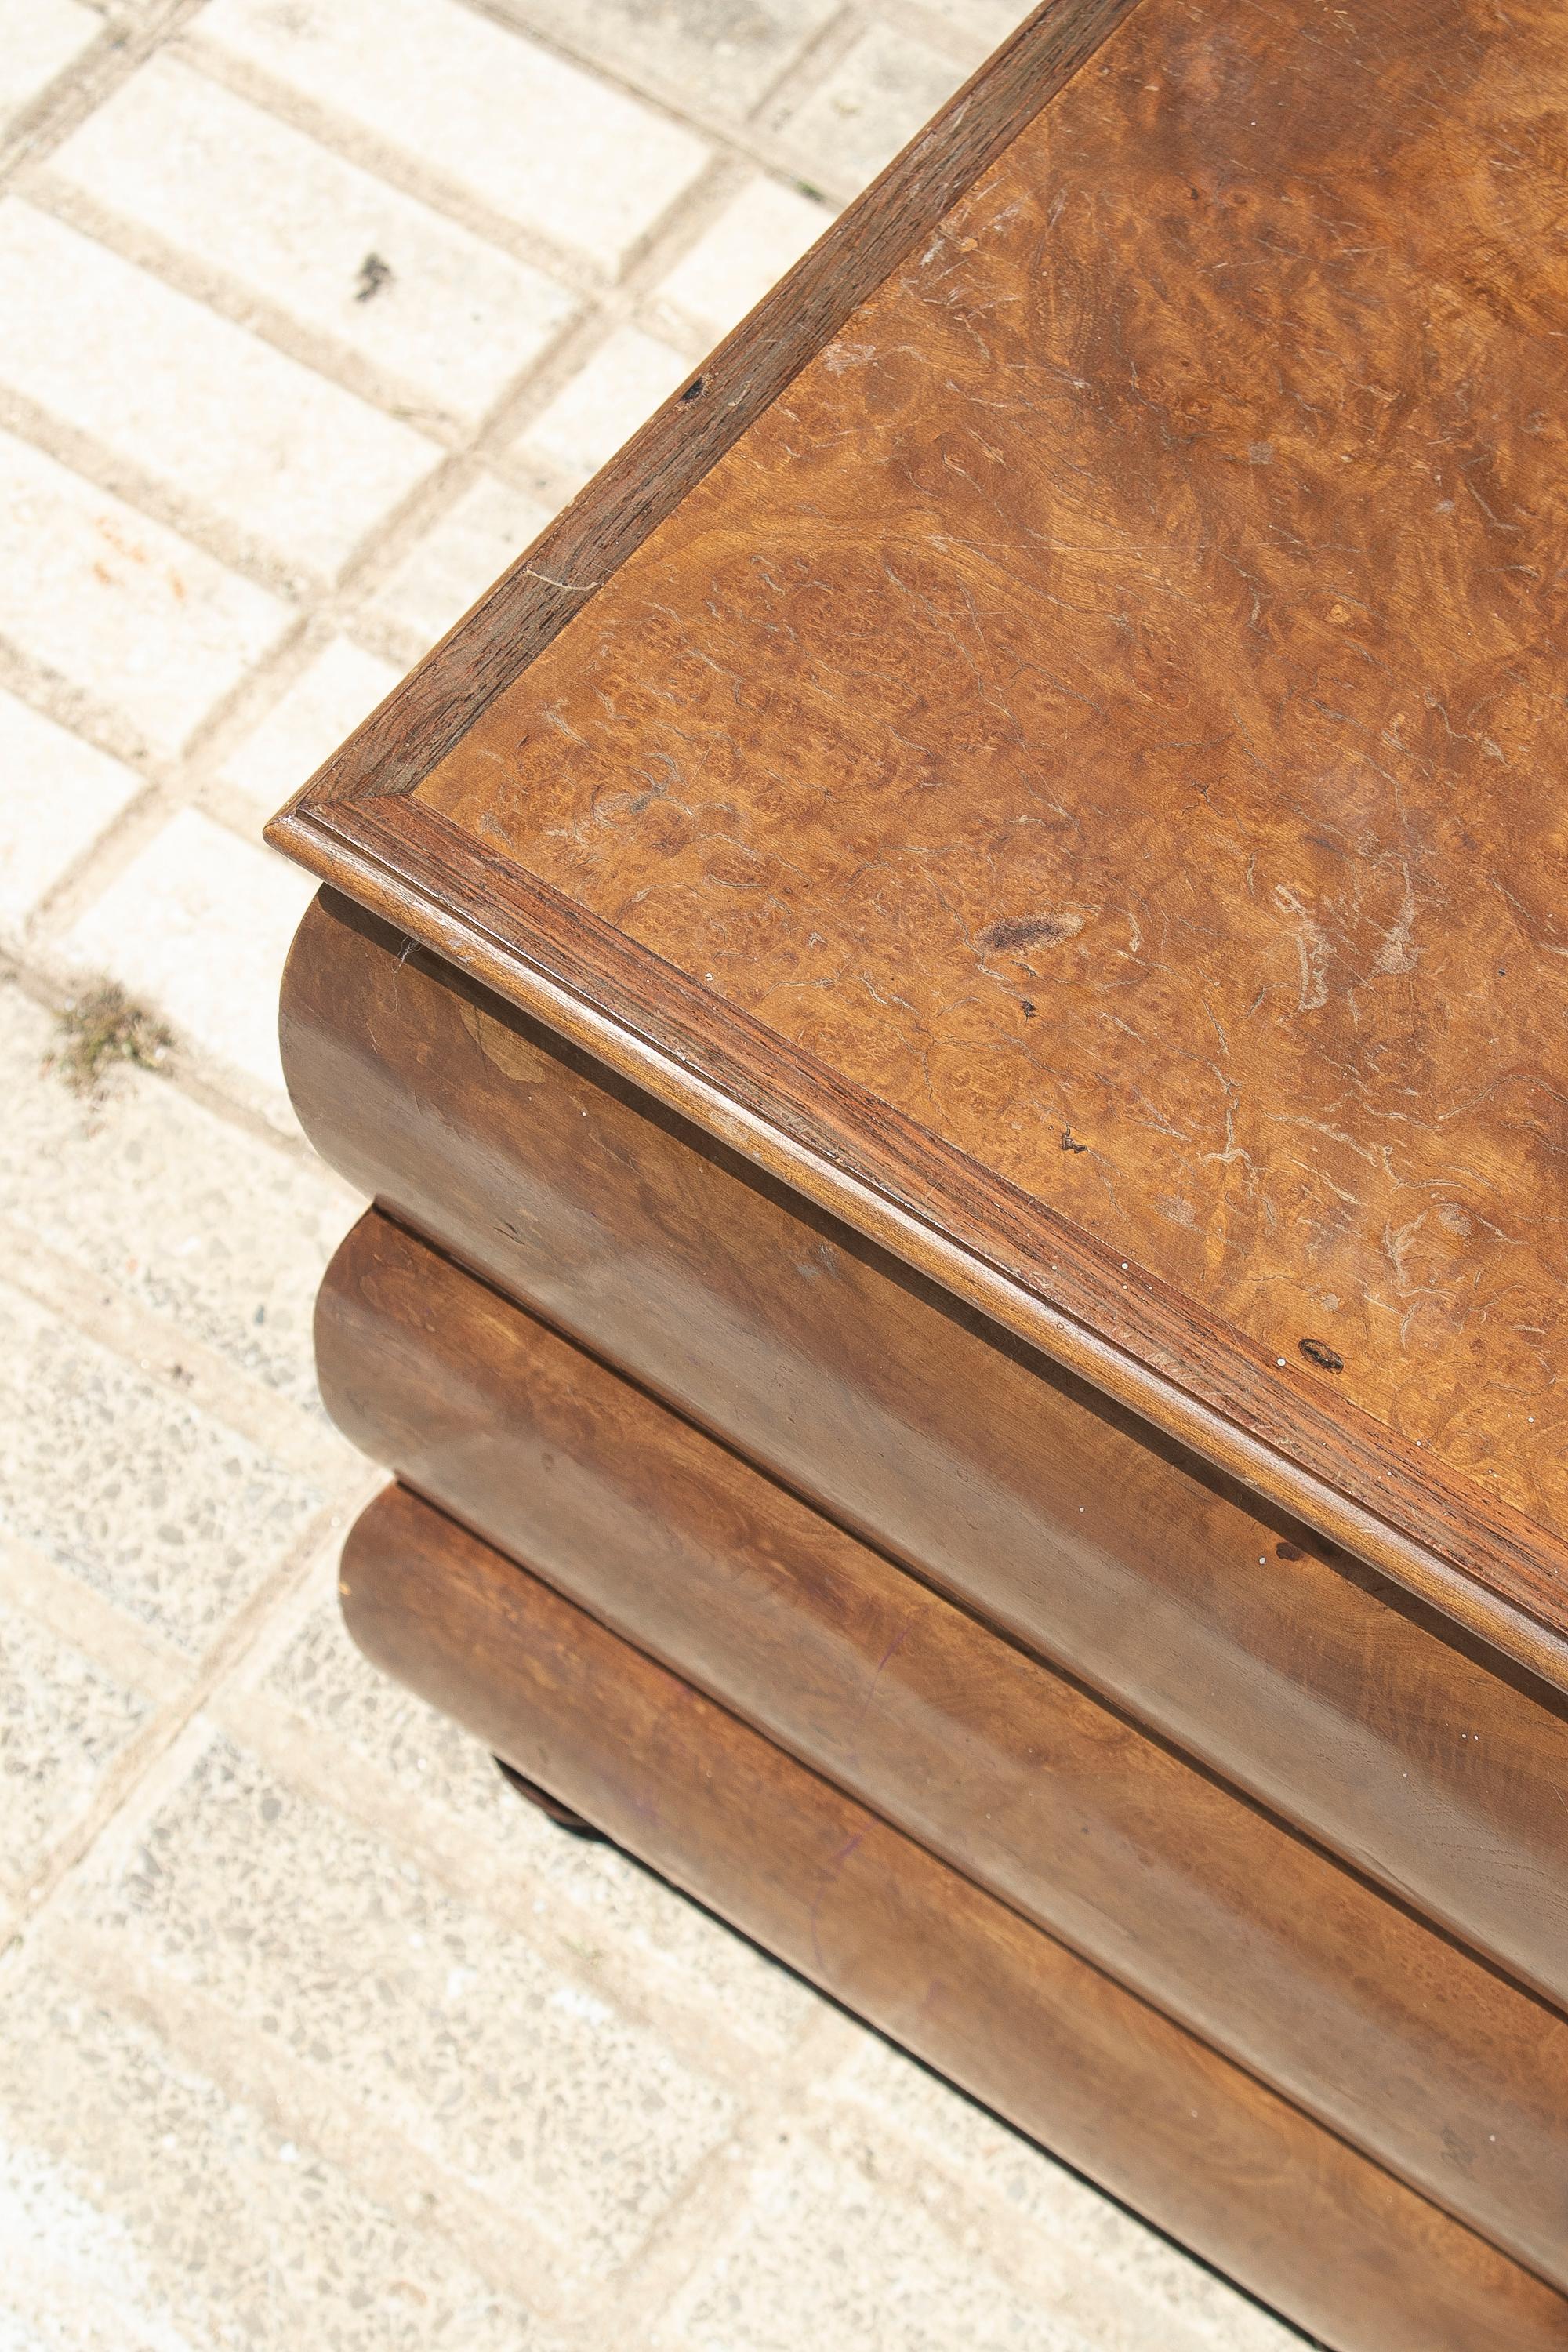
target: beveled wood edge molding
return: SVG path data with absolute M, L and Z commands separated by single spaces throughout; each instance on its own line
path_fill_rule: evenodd
M 1137 0 L 1045 0 L 710 355 L 291 799 L 279 818 L 340 800 L 409 793 L 450 750 L 491 699 L 517 677 L 922 239 L 1137 5 Z
M 1568 1691 L 1568 1546 L 1322 1388 L 1017 1190 L 731 1008 L 416 801 L 394 796 L 292 813 L 278 821 L 279 845 L 318 876 L 1014 1334 L 1559 1688 Z

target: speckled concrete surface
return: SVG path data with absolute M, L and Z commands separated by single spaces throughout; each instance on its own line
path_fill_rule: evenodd
M 279 958 L 310 886 L 258 846 L 259 821 L 493 576 L 649 402 L 746 308 L 1014 20 L 1011 0 L 0 0 L 0 2352 L 417 2352 L 792 2351 L 1280 2352 L 1300 2339 L 617 1853 L 568 1840 L 513 1798 L 473 1744 L 360 1662 L 338 1628 L 331 1581 L 342 1533 L 378 1481 L 324 1422 L 310 1375 L 310 1300 L 328 1253 L 360 1205 L 304 1149 L 281 1095 L 270 1025 Z M 131 988 L 175 1035 L 163 1068 L 114 1070 L 86 1101 L 45 1070 L 61 1004 L 99 976 Z

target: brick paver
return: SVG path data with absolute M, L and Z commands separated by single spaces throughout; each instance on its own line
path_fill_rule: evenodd
M 0 1743 L 6 1832 L 0 1868 L 0 2343 L 24 2352 L 281 2351 L 637 2352 L 1283 2352 L 1290 2333 L 618 1854 L 567 1840 L 513 1798 L 469 1740 L 363 1664 L 338 1627 L 331 1567 L 346 1525 L 379 1481 L 325 1423 L 310 1375 L 310 1297 L 357 1203 L 306 1151 L 281 1096 L 272 1025 L 280 957 L 310 886 L 258 845 L 259 824 L 1015 20 L 1013 0 L 0 0 Z M 176 1034 L 167 1068 L 118 1071 L 88 1100 L 44 1072 L 58 1008 L 99 977 L 121 982 Z

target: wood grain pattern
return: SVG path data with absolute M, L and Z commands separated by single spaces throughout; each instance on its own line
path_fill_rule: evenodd
M 368 1654 L 609 1834 L 1341 2352 L 1562 2352 L 1568 2344 L 1568 2301 L 1290 2106 L 439 1514 L 395 1487 L 361 1518 L 345 1554 L 342 1599 L 352 1631 Z
M 412 1486 L 920 1843 L 1061 1939 L 1561 2287 L 1568 2284 L 1568 2021 L 1058 1675 L 1026 1656 L 512 1303 L 385 1218 L 371 1212 L 338 1251 L 322 1286 L 316 1328 L 322 1397 L 340 1429 Z
M 1072 1671 L 1568 2006 L 1568 1704 L 1236 1486 L 1005 1334 L 507 1005 L 342 900 L 323 899 L 303 921 L 284 981 L 281 1035 L 296 1106 L 312 1141 L 350 1180 L 825 1507 L 1031 1647 Z
M 1259 0 L 1246 8 L 1144 0 L 1079 72 L 430 772 L 412 802 L 303 807 L 284 843 L 551 1018 L 573 997 L 600 1013 L 620 1066 L 721 1130 L 728 1102 L 812 1165 L 798 1179 L 847 1218 L 894 1243 L 966 1296 L 992 1276 L 993 1311 L 1215 1460 L 1549 1672 L 1530 1628 L 1568 1625 L 1568 1459 L 1557 1382 L 1564 1273 L 1562 867 L 1562 467 L 1555 395 L 1568 278 L 1556 187 L 1568 22 L 1547 0 L 1497 14 L 1479 0 Z

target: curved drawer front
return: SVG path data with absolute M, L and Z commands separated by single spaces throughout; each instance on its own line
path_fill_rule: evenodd
M 321 1292 L 317 1343 L 323 1393 L 333 1416 L 362 1449 L 858 1798 L 1544 2273 L 1568 2284 L 1568 2022 L 1261 1810 L 970 1616 L 422 1241 L 372 1212 L 340 1249 Z
M 365 1653 L 653 1866 L 1341 2352 L 1568 2352 L 1568 2301 L 1352 2148 L 437 1511 L 395 1487 L 372 1506 L 351 1536 L 342 1570 L 345 1615 Z
M 511 1009 L 342 900 L 325 898 L 305 918 L 284 982 L 283 1053 L 296 1104 L 310 1138 L 356 1184 L 999 1627 L 1073 1672 L 1559 2000 L 1568 1990 L 1568 1706 L 1360 1566 L 1152 1436 L 1142 1424 L 778 1187 Z

